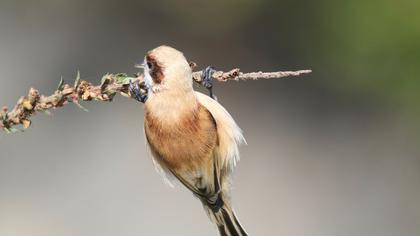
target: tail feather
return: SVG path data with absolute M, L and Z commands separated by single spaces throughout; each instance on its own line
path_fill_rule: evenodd
M 228 205 L 224 204 L 224 205 L 219 208 L 219 209 L 215 211 L 214 208 L 212 209 L 205 205 L 205 209 L 206 208 L 209 215 L 213 222 L 215 222 L 218 228 L 220 235 L 221 236 L 248 236 L 248 235 L 244 229 L 239 222 L 239 221 L 234 212 Z

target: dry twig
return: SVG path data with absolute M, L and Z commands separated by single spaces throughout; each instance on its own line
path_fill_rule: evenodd
M 290 77 L 294 77 L 302 75 L 311 73 L 313 71 L 309 70 L 288 71 L 268 72 L 260 72 L 262 71 L 257 72 L 245 73 L 241 72 L 239 68 L 235 68 L 227 72 L 219 71 L 214 72 L 212 76 L 215 80 L 223 82 L 230 80 L 249 80 L 268 79 L 281 78 Z M 198 71 L 193 73 L 193 78 L 197 83 L 201 84 L 203 79 L 202 72 Z
M 10 112 L 7 107 L 3 107 L 0 112 L 0 128 L 9 134 L 20 131 L 13 126 L 22 125 L 26 130 L 31 124 L 30 117 L 39 112 L 49 113 L 49 109 L 55 109 L 63 106 L 69 103 L 73 103 L 79 106 L 82 110 L 87 110 L 80 105 L 80 101 L 112 101 L 117 92 L 126 97 L 132 97 L 129 88 L 130 81 L 134 83 L 139 83 L 141 91 L 146 94 L 147 92 L 143 82 L 143 75 L 138 74 L 134 77 L 130 77 L 125 74 L 106 74 L 102 79 L 100 85 L 94 85 L 86 81 L 80 79 L 79 72 L 73 85 L 66 84 L 61 80 L 57 89 L 52 95 L 48 96 L 41 95 L 38 90 L 31 88 L 27 96 L 21 97 L 13 109 Z M 227 72 L 217 71 L 212 74 L 212 79 L 224 82 L 230 80 L 249 80 L 266 79 L 290 77 L 299 76 L 305 74 L 311 73 L 311 70 L 290 71 L 268 72 L 261 72 L 243 73 L 237 68 Z M 201 85 L 203 82 L 203 75 L 202 71 L 193 72 L 193 77 L 194 81 Z M 196 67 L 195 63 L 191 63 L 192 68 Z

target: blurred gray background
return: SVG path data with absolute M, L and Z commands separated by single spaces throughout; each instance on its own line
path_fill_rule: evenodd
M 141 61 L 146 51 L 162 44 L 167 44 L 182 50 L 188 59 L 197 62 L 201 68 L 210 65 L 223 70 L 240 67 L 243 71 L 313 69 L 313 74 L 299 78 L 264 81 L 234 82 L 216 85 L 215 91 L 220 101 L 231 113 L 244 131 L 249 145 L 241 147 L 242 159 L 235 175 L 233 194 L 234 205 L 241 221 L 252 236 L 355 236 L 418 236 L 420 232 L 420 216 L 419 93 L 420 18 L 418 1 L 379 1 L 281 0 L 263 1 L 245 0 L 221 1 L 130 1 L 0 0 L 0 105 L 12 106 L 32 85 L 47 94 L 55 90 L 61 75 L 70 82 L 79 68 L 83 78 L 95 83 L 107 72 L 137 72 L 133 65 Z M 145 150 L 142 130 L 143 112 L 141 103 L 120 97 L 112 103 L 84 103 L 90 112 L 86 113 L 71 105 L 53 112 L 53 116 L 37 115 L 31 128 L 27 132 L 13 135 L 0 134 L 0 236 L 45 236 L 218 235 L 215 227 L 209 222 L 198 201 L 184 188 L 171 189 L 162 182 Z

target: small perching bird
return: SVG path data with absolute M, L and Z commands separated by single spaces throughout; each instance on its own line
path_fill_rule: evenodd
M 145 114 L 145 121 L 144 126 L 146 138 L 154 160 L 159 169 L 163 170 L 166 175 L 174 176 L 200 199 L 211 220 L 216 224 L 221 236 L 246 236 L 247 234 L 239 222 L 231 206 L 230 199 L 230 182 L 232 172 L 239 158 L 238 145 L 245 141 L 241 130 L 227 111 L 215 100 L 208 96 L 193 90 L 192 71 L 189 64 L 181 52 L 168 46 L 160 46 L 148 52 L 145 57 L 144 66 L 145 83 L 148 89 L 148 96 L 144 106 Z

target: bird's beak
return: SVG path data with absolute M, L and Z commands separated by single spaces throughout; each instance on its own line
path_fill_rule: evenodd
M 134 66 L 135 68 L 144 69 L 145 65 L 145 63 L 143 62 L 139 64 L 135 64 Z

